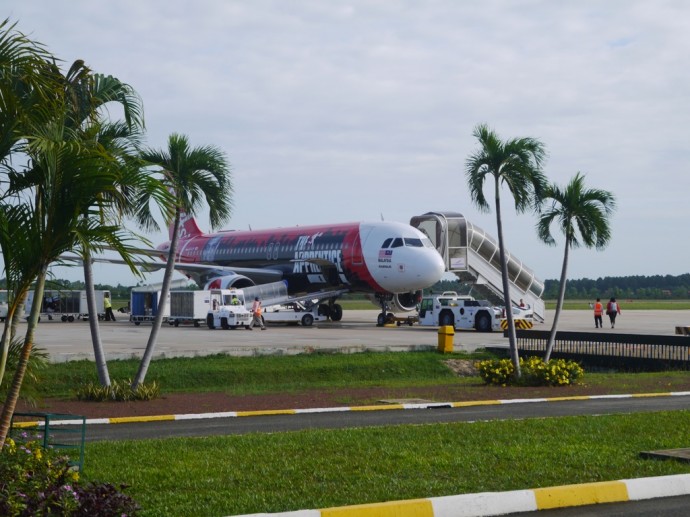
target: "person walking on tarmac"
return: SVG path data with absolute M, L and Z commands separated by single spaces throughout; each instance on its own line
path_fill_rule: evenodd
M 602 316 L 603 312 L 603 305 L 601 302 L 600 298 L 597 298 L 593 306 L 594 314 L 595 328 L 603 328 Z
M 260 298 L 256 296 L 252 306 L 251 312 L 252 310 L 253 317 L 251 325 L 249 326 L 249 330 L 253 330 L 254 325 L 257 324 L 261 327 L 261 330 L 265 330 L 266 328 L 263 322 L 262 315 L 262 310 Z
M 621 313 L 620 307 L 613 296 L 607 304 L 607 315 L 609 316 L 611 324 L 611 328 L 615 327 L 616 316 Z
M 116 321 L 112 308 L 112 304 L 111 302 L 110 295 L 107 291 L 104 295 L 105 320 L 108 321 Z

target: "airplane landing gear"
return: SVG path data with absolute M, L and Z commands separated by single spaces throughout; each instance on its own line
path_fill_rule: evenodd
M 383 326 L 391 321 L 393 314 L 388 312 L 388 302 L 392 299 L 391 295 L 376 294 L 376 298 L 381 306 L 382 312 L 378 314 L 377 321 L 377 326 Z

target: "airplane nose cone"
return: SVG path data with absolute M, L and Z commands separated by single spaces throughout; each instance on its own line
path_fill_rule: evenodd
M 440 254 L 434 251 L 427 254 L 425 267 L 421 268 L 420 280 L 425 282 L 427 284 L 425 287 L 431 286 L 442 279 L 442 277 L 446 270 L 444 262 Z

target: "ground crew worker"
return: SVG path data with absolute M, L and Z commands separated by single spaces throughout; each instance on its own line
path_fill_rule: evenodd
M 266 329 L 261 316 L 262 312 L 261 302 L 259 298 L 260 297 L 256 297 L 252 306 L 252 311 L 253 317 L 252 322 L 248 330 L 253 330 L 254 325 L 257 324 L 261 327 L 261 331 Z
M 105 321 L 110 321 L 116 321 L 116 320 L 113 313 L 111 301 L 110 296 L 110 294 L 106 292 L 104 295 Z
M 603 328 L 602 318 L 603 310 L 603 305 L 601 302 L 600 298 L 597 298 L 595 303 L 593 307 L 594 307 L 594 312 L 595 328 Z
M 231 301 L 231 305 L 240 305 L 240 302 L 236 295 L 233 295 Z

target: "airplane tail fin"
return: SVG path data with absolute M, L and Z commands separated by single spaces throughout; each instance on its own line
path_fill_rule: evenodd
M 184 213 L 181 214 L 179 233 L 179 238 L 184 239 L 204 234 L 199 227 L 194 216 Z M 169 237 L 171 241 L 173 237 L 173 223 L 169 227 Z

